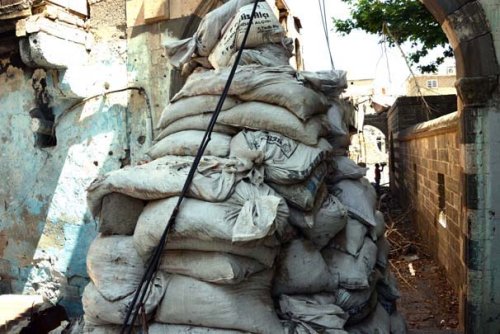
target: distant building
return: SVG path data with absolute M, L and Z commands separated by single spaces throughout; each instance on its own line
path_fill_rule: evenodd
M 455 82 L 456 80 L 455 66 L 448 66 L 443 68 L 439 72 L 435 74 L 419 75 L 415 77 L 409 77 L 406 83 L 406 96 L 419 96 L 420 92 L 424 95 L 443 95 L 456 94 Z M 419 93 L 418 87 L 420 87 L 420 91 Z

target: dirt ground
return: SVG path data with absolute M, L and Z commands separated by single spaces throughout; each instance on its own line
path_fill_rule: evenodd
M 391 269 L 398 280 L 401 293 L 401 298 L 398 303 L 398 309 L 406 318 L 409 329 L 432 330 L 457 329 L 459 325 L 458 315 L 459 307 L 456 293 L 447 281 L 444 269 L 428 253 L 424 243 L 417 234 L 411 220 L 411 212 L 405 212 L 394 206 L 390 209 L 385 208 L 386 221 L 388 225 L 387 236 L 391 244 L 391 252 L 390 257 Z

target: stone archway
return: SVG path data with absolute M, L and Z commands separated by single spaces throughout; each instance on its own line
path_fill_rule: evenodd
M 496 53 L 500 48 L 493 43 L 499 36 L 498 28 L 493 34 L 490 23 L 497 25 L 498 2 L 486 0 L 420 0 L 440 23 L 455 52 L 457 71 L 456 85 L 459 96 L 460 133 L 461 143 L 462 194 L 461 217 L 465 237 L 462 252 L 467 271 L 466 285 L 464 285 L 461 312 L 467 333 L 492 333 L 497 331 L 500 326 L 500 259 L 496 259 L 495 255 L 499 254 L 500 234 L 500 221 L 496 213 L 500 216 L 500 194 L 493 190 L 500 185 L 500 163 L 494 159 L 498 156 L 497 133 L 500 129 L 500 94 L 498 87 L 500 73 Z M 490 10 L 484 11 L 487 6 Z

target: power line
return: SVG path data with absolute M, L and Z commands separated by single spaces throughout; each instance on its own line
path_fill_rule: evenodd
M 334 71 L 335 69 L 331 48 L 331 45 L 329 36 L 328 31 L 328 27 L 326 11 L 325 0 L 318 0 L 318 3 L 320 11 L 320 17 L 322 24 L 324 33 L 329 55 L 331 66 L 331 67 Z

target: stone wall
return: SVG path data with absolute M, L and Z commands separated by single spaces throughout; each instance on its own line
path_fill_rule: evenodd
M 396 194 L 404 208 L 414 210 L 413 216 L 420 234 L 433 254 L 446 270 L 448 278 L 458 293 L 463 308 L 467 281 L 466 249 L 467 233 L 467 227 L 461 213 L 462 202 L 461 173 L 459 154 L 460 150 L 460 142 L 458 134 L 458 119 L 457 112 L 428 122 L 422 123 L 399 132 L 393 138 L 393 154 L 395 162 L 393 166 L 391 183 Z

